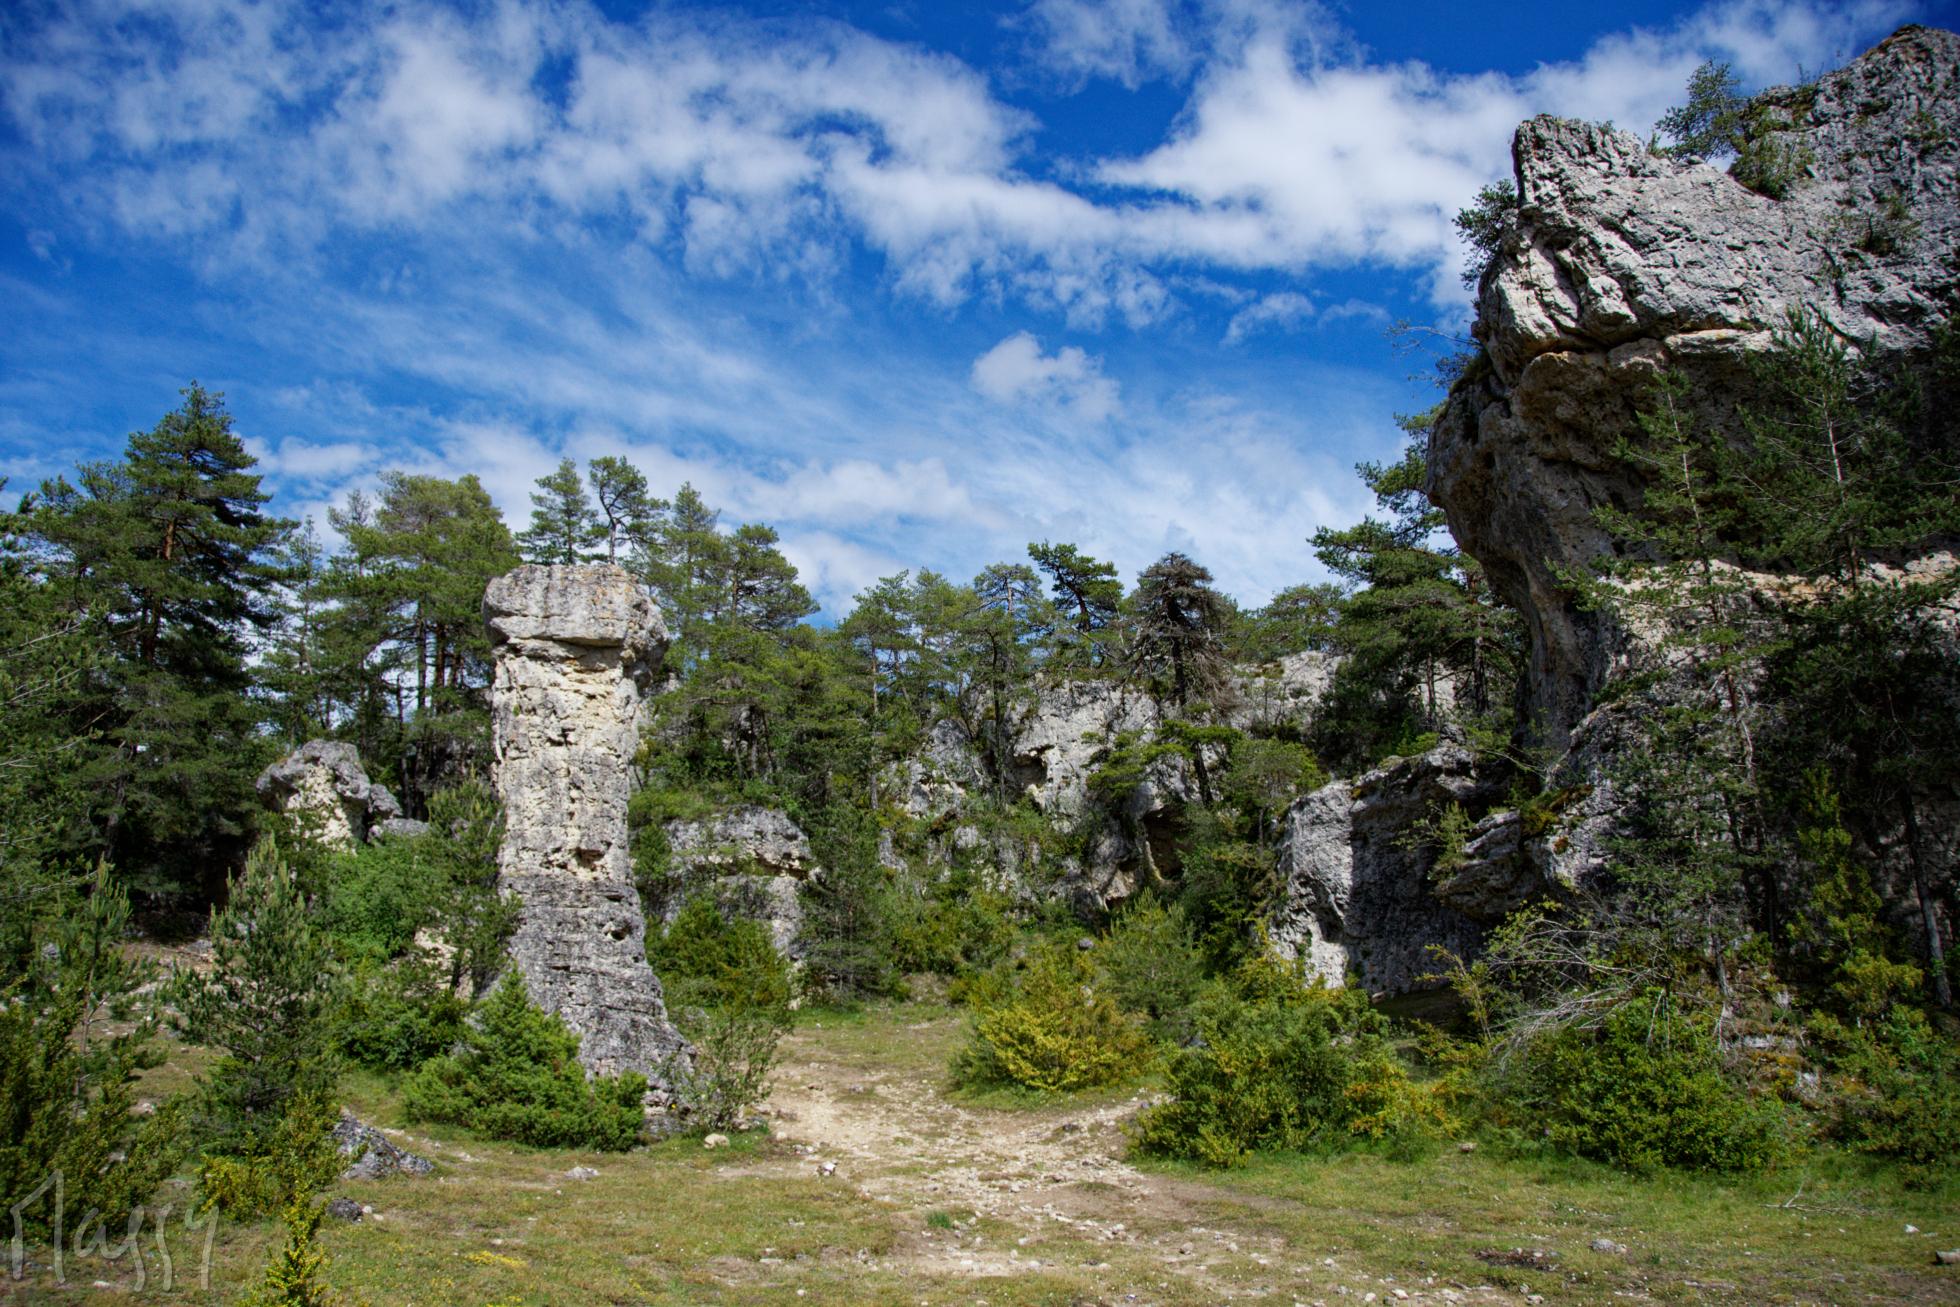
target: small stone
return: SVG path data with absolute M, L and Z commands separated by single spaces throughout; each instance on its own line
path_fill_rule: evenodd
M 1910 1235 L 1919 1233 L 1918 1228 L 1911 1224 L 1906 1224 L 1904 1228 L 1904 1233 Z
M 596 1178 L 601 1174 L 597 1169 L 581 1165 L 573 1167 L 564 1173 L 565 1178 L 577 1181 L 583 1181 Z
M 703 1148 L 708 1149 L 713 1149 L 725 1147 L 730 1143 L 729 1137 L 725 1134 L 717 1132 L 708 1134 L 703 1140 Z
M 337 1219 L 353 1223 L 362 1219 L 366 1211 L 361 1204 L 352 1199 L 344 1197 L 337 1197 L 326 1203 L 326 1212 Z
M 1960 1265 L 1960 1249 L 1935 1251 L 1933 1259 L 1935 1265 Z
M 819 1175 L 827 1177 L 834 1174 L 837 1167 L 837 1163 L 833 1161 L 826 1161 L 818 1164 L 816 1169 Z
M 1627 1247 L 1608 1238 L 1600 1237 L 1591 1241 L 1591 1247 L 1593 1251 L 1603 1253 L 1622 1254 L 1627 1251 Z
M 1458 1147 L 1458 1151 L 1463 1154 L 1469 1154 L 1475 1152 L 1477 1147 L 1476 1142 L 1467 1140 L 1459 1142 Z
M 1087 936 L 1083 936 L 1078 939 L 1075 946 L 1081 951 L 1088 951 L 1093 950 L 1095 946 L 1095 942 L 1093 938 Z

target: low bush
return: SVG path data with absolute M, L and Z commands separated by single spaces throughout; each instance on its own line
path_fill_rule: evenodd
M 688 899 L 670 925 L 649 935 L 648 958 L 672 1007 L 788 1008 L 795 996 L 795 981 L 788 961 L 775 949 L 768 928 L 757 920 L 724 916 L 711 895 L 701 894 Z
M 781 1037 L 791 1026 L 791 1016 L 785 1006 L 732 1004 L 715 1009 L 693 1009 L 676 1013 L 694 1049 L 692 1065 L 677 1076 L 677 1089 L 692 1118 L 692 1125 L 701 1132 L 731 1129 L 741 1126 L 747 1113 L 768 1095 L 768 1076 L 774 1067 Z
M 241 1138 L 232 1151 L 208 1153 L 198 1167 L 201 1203 L 235 1220 L 257 1220 L 305 1203 L 331 1185 L 348 1162 L 340 1154 L 330 1133 L 338 1117 L 338 1106 L 331 1094 L 311 1089 L 291 1099 L 275 1127 Z
M 618 1151 L 633 1147 L 641 1139 L 645 1078 L 635 1073 L 589 1079 L 577 1058 L 580 1039 L 557 1018 L 532 1005 L 522 979 L 512 972 L 479 1007 L 475 1028 L 466 1028 L 461 1051 L 427 1061 L 405 1084 L 403 1105 L 412 1121 L 456 1124 L 486 1136 L 538 1146 Z
M 1364 1137 L 1391 1142 L 1446 1127 L 1447 1115 L 1410 1081 L 1381 1041 L 1380 1024 L 1363 993 L 1306 982 L 1299 968 L 1265 953 L 1246 960 L 1230 980 L 1196 1005 L 1196 1044 L 1178 1052 L 1167 1070 L 1171 1100 L 1147 1110 L 1138 1120 L 1134 1137 L 1138 1150 L 1146 1155 L 1194 1160 L 1213 1166 L 1236 1166 L 1256 1151 L 1315 1151 L 1347 1146 Z
M 398 956 L 409 948 L 417 931 L 432 922 L 446 887 L 443 869 L 434 865 L 423 847 L 441 837 L 433 835 L 410 839 L 383 839 L 329 858 L 321 923 L 348 956 L 384 960 Z
M 1835 1060 L 1841 1089 L 1836 1102 L 1835 1135 L 1854 1148 L 1905 1163 L 1910 1169 L 1907 1179 L 1917 1184 L 1935 1179 L 1950 1167 L 1960 1147 L 1960 1045 L 1940 1034 L 1920 1011 L 1898 1004 L 1880 1021 L 1855 1031 L 1839 1027 L 1836 1041 L 1842 1050 Z
M 1542 1132 L 1547 1141 L 1561 1150 L 1642 1173 L 1664 1167 L 1716 1171 L 1749 1171 L 1773 1165 L 1787 1149 L 1782 1111 L 1772 1102 L 1752 1100 L 1742 1085 L 1725 1073 L 1714 1037 L 1705 1023 L 1679 1011 L 1663 992 L 1650 991 L 1615 1007 L 1595 1026 L 1568 1025 L 1540 1035 L 1527 1043 L 1497 1089 L 1504 1112 Z
M 1101 979 L 1088 955 L 1063 941 L 1050 941 L 1034 949 L 1010 987 L 981 986 L 968 998 L 975 1011 L 969 1044 L 955 1056 L 951 1070 L 956 1083 L 969 1088 L 1014 1087 L 1053 1092 L 1080 1090 L 1118 1082 L 1138 1072 L 1149 1058 L 1149 1042 L 1139 1027 L 1100 986 Z
M 984 887 L 973 872 L 963 869 L 929 886 L 895 888 L 889 897 L 893 962 L 902 972 L 960 977 L 996 964 L 1010 951 L 1015 928 L 1007 913 L 1007 897 Z
M 1155 1037 L 1176 1044 L 1193 1033 L 1191 1009 L 1204 983 L 1204 961 L 1181 906 L 1166 907 L 1153 896 L 1148 895 L 1119 914 L 1093 954 L 1104 988 L 1120 1009 L 1142 1019 Z
M 430 1058 L 447 1052 L 462 1039 L 468 1003 L 455 995 L 438 968 L 409 960 L 392 966 L 368 966 L 357 970 L 333 1021 L 337 1046 L 351 1061 L 376 1070 L 411 1071 Z

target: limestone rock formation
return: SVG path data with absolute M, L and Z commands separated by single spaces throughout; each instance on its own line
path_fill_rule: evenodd
M 506 833 L 499 859 L 500 886 L 521 898 L 521 912 L 509 953 L 536 1003 L 560 1015 L 582 1038 L 580 1060 L 596 1074 L 638 1070 L 660 1085 L 671 1060 L 687 1056 L 684 1042 L 667 1019 L 660 986 L 645 958 L 644 922 L 631 874 L 626 817 L 633 754 L 637 748 L 641 696 L 665 649 L 666 633 L 656 608 L 626 570 L 608 565 L 521 567 L 489 584 L 483 607 L 496 662 L 491 696 L 495 778 L 506 812 Z
M 1452 802 L 1471 810 L 1488 806 L 1494 796 L 1466 750 L 1445 744 L 1416 758 L 1395 760 L 1354 780 L 1337 780 L 1296 801 L 1289 811 L 1278 857 L 1285 902 L 1271 926 L 1273 942 L 1285 956 L 1304 958 L 1311 973 L 1337 985 L 1353 972 L 1371 993 L 1398 993 L 1419 987 L 1422 977 L 1439 969 L 1427 946 L 1435 943 L 1458 953 L 1472 952 L 1481 941 L 1484 921 L 1502 919 L 1501 905 L 1461 892 L 1451 904 L 1439 896 L 1434 878 L 1438 847 L 1419 835 L 1421 824 Z
M 669 850 L 669 871 L 683 892 L 670 896 L 664 912 L 669 923 L 677 916 L 689 893 L 711 893 L 723 915 L 760 921 L 769 928 L 775 948 L 786 957 L 799 957 L 802 920 L 800 888 L 804 881 L 821 874 L 806 834 L 782 811 L 747 804 L 706 818 L 671 820 L 664 827 Z
M 321 739 L 307 742 L 292 753 L 265 768 L 256 781 L 256 791 L 268 806 L 299 818 L 310 836 L 328 847 L 350 850 L 381 828 L 403 820 L 400 804 L 388 789 L 369 780 L 354 744 Z
M 1868 342 L 1881 356 L 1910 360 L 1926 351 L 1934 323 L 1951 311 L 1960 265 L 1960 35 L 1908 27 L 1815 86 L 1769 93 L 1790 126 L 1771 141 L 1802 167 L 1782 199 L 1755 194 L 1718 169 L 1657 156 L 1635 135 L 1543 116 L 1521 126 L 1512 147 L 1521 201 L 1516 225 L 1482 280 L 1477 331 L 1487 356 L 1453 393 L 1428 447 L 1429 493 L 1445 510 L 1457 540 L 1525 616 L 1530 642 L 1528 702 L 1550 744 L 1562 747 L 1612 668 L 1620 637 L 1606 618 L 1579 610 L 1559 580 L 1559 571 L 1592 563 L 1609 545 L 1593 514 L 1598 505 L 1637 505 L 1641 490 L 1611 453 L 1616 436 L 1632 428 L 1642 380 L 1665 368 L 1687 375 L 1708 419 L 1722 423 L 1751 391 L 1747 357 L 1799 305 L 1819 311 L 1845 338 Z

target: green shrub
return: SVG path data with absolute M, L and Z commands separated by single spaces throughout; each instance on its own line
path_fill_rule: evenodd
M 242 1307 L 333 1307 L 344 1300 L 323 1281 L 322 1273 L 327 1258 L 318 1245 L 318 1231 L 325 1214 L 325 1205 L 297 1200 L 281 1209 L 287 1236 L 286 1244 L 272 1255 L 259 1288 L 242 1300 Z
M 956 977 L 992 966 L 1008 954 L 1015 928 L 1008 916 L 1007 896 L 985 888 L 971 872 L 956 872 L 931 886 L 895 888 L 890 896 L 893 963 L 904 973 L 921 972 Z
M 1525 1046 L 1511 1079 L 1499 1089 L 1500 1102 L 1519 1119 L 1541 1129 L 1550 1144 L 1565 1151 L 1642 1173 L 1668 1166 L 1693 1170 L 1746 1171 L 1771 1166 L 1786 1151 L 1782 1115 L 1773 1103 L 1752 1101 L 1744 1088 L 1725 1073 L 1712 1035 L 1705 1025 L 1682 1014 L 1662 992 L 1652 991 L 1615 1007 L 1596 1027 L 1566 1026 L 1538 1036 Z
M 1203 1000 L 1196 1009 L 1197 1044 L 1179 1051 L 1167 1070 L 1171 1099 L 1140 1115 L 1133 1138 L 1145 1155 L 1190 1159 L 1216 1166 L 1238 1165 L 1254 1151 L 1307 1151 L 1345 1146 L 1364 1133 L 1380 1139 L 1417 1126 L 1420 1114 L 1406 1109 L 1402 1085 L 1390 1083 L 1376 1019 L 1364 994 L 1305 982 L 1299 969 L 1266 954 L 1249 959 L 1226 985 Z
M 649 935 L 648 957 L 672 1007 L 788 1008 L 795 996 L 795 982 L 788 961 L 776 950 L 767 927 L 755 920 L 724 917 L 712 896 L 703 893 L 689 899 L 667 928 Z
M 228 903 L 211 916 L 212 966 L 208 972 L 180 972 L 171 984 L 179 1031 L 190 1041 L 222 1049 L 224 1056 L 201 1082 L 199 1102 L 206 1137 L 217 1152 L 256 1157 L 268 1145 L 266 1137 L 280 1130 L 297 1100 L 330 1097 L 339 1075 L 332 1020 L 344 989 L 329 940 L 316 928 L 313 908 L 269 839 L 254 847 L 241 874 L 231 882 Z
M 1837 1060 L 1839 1074 L 1849 1085 L 1837 1103 L 1836 1134 L 1860 1150 L 1901 1160 L 1930 1178 L 1933 1171 L 1950 1167 L 1960 1146 L 1960 1045 L 1937 1032 L 1920 1011 L 1900 1005 L 1871 1027 L 1848 1035 L 1849 1050 Z
M 1149 1046 L 1142 1032 L 1099 987 L 1096 969 L 1086 954 L 1065 942 L 1048 942 L 1032 953 L 1009 994 L 971 998 L 975 1009 L 970 1043 L 953 1060 L 954 1081 L 966 1087 L 1019 1087 L 1049 1092 L 1071 1091 L 1115 1083 L 1137 1072 L 1148 1058 Z
M 626 1150 L 640 1141 L 645 1078 L 635 1073 L 589 1079 L 577 1058 L 579 1039 L 557 1017 L 532 1006 L 523 982 L 513 971 L 479 1007 L 475 1028 L 466 1028 L 461 1052 L 429 1060 L 405 1084 L 403 1102 L 411 1121 L 457 1124 L 486 1136 L 543 1147 Z
M 438 969 L 409 960 L 387 967 L 370 966 L 357 971 L 333 1022 L 338 1049 L 354 1062 L 378 1070 L 413 1070 L 430 1058 L 447 1052 L 461 1040 L 469 1004 L 454 993 Z
M 138 992 L 152 971 L 126 955 L 122 936 L 129 916 L 128 899 L 102 865 L 92 880 L 56 881 L 39 895 L 0 896 L 1 929 L 20 931 L 13 966 L 0 986 L 0 1210 L 11 1209 L 14 1238 L 45 1232 L 52 1225 L 56 1198 L 48 1183 L 58 1171 L 69 1212 L 97 1210 L 113 1229 L 175 1169 L 186 1152 L 183 1100 L 168 1100 L 150 1118 L 136 1116 L 137 1075 L 163 1061 L 153 1041 L 156 1020 Z M 33 908 L 46 911 L 38 920 L 22 920 Z
M 1189 1036 L 1193 1028 L 1191 1009 L 1204 983 L 1204 964 L 1181 906 L 1166 907 L 1148 894 L 1119 914 L 1093 954 L 1104 988 L 1120 1009 L 1144 1020 L 1155 1037 L 1175 1043 Z
M 778 1005 L 750 1005 L 735 1003 L 716 1009 L 692 1009 L 677 1014 L 694 1050 L 692 1066 L 679 1076 L 678 1091 L 692 1118 L 693 1126 L 702 1132 L 738 1128 L 748 1112 L 768 1095 L 768 1077 L 775 1064 L 780 1040 L 792 1024 L 788 1008 Z
M 237 1220 L 255 1220 L 303 1203 L 332 1184 L 346 1164 L 330 1133 L 338 1117 L 338 1106 L 330 1094 L 311 1089 L 291 1099 L 275 1127 L 240 1138 L 232 1151 L 207 1153 L 198 1166 L 201 1203 Z
M 382 960 L 398 957 L 410 947 L 418 930 L 432 922 L 446 887 L 442 870 L 428 857 L 425 845 L 440 839 L 434 834 L 412 839 L 384 839 L 332 857 L 326 870 L 327 885 L 321 919 L 326 930 L 349 955 Z

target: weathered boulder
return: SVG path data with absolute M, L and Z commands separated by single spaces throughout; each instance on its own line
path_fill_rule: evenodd
M 1371 993 L 1398 993 L 1421 987 L 1423 977 L 1439 970 L 1431 944 L 1465 955 L 1480 945 L 1484 925 L 1463 909 L 1489 906 L 1461 893 L 1453 904 L 1439 897 L 1435 880 L 1439 843 L 1423 833 L 1453 803 L 1472 813 L 1488 807 L 1497 793 L 1466 750 L 1448 743 L 1415 758 L 1397 759 L 1354 780 L 1338 780 L 1296 801 L 1288 813 L 1278 855 L 1284 900 L 1271 925 L 1272 941 L 1283 955 L 1304 959 L 1310 973 L 1338 986 L 1352 972 Z M 1502 917 L 1491 910 L 1484 920 Z
M 704 818 L 671 820 L 663 826 L 669 848 L 669 872 L 679 891 L 668 896 L 663 915 L 670 925 L 692 893 L 709 893 L 724 916 L 760 921 L 768 927 L 775 948 L 787 958 L 801 956 L 799 938 L 803 922 L 800 888 L 804 881 L 821 874 L 807 836 L 784 812 L 748 804 Z
M 403 818 L 400 804 L 388 789 L 371 781 L 362 766 L 357 748 L 350 743 L 320 739 L 309 742 L 261 772 L 254 785 L 262 800 L 270 807 L 298 818 L 309 836 L 330 847 L 349 850 L 369 838 L 374 827 Z
M 424 1175 L 435 1169 L 430 1161 L 397 1146 L 380 1131 L 368 1125 L 343 1109 L 331 1133 L 337 1151 L 351 1163 L 340 1175 L 342 1180 L 372 1180 L 395 1174 Z
M 1911 362 L 1928 352 L 1935 325 L 1953 310 L 1960 262 L 1960 36 L 1908 27 L 1812 87 L 1775 91 L 1766 98 L 1790 124 L 1771 143 L 1800 167 L 1782 199 L 1753 193 L 1720 170 L 1655 155 L 1639 137 L 1594 125 L 1540 116 L 1520 126 L 1512 148 L 1521 201 L 1516 229 L 1499 250 L 1481 285 L 1477 331 L 1486 355 L 1452 394 L 1428 446 L 1429 494 L 1444 509 L 1456 539 L 1525 618 L 1531 647 L 1525 703 L 1547 743 L 1561 749 L 1613 668 L 1621 636 L 1609 618 L 1577 606 L 1559 574 L 1587 566 L 1611 547 L 1594 510 L 1638 505 L 1642 488 L 1612 452 L 1617 436 L 1632 430 L 1646 380 L 1665 368 L 1685 375 L 1704 419 L 1727 426 L 1754 384 L 1747 361 L 1792 309 L 1806 307 L 1883 358 Z
M 495 780 L 505 808 L 506 831 L 499 857 L 499 884 L 522 902 L 509 954 L 535 1002 L 562 1017 L 581 1037 L 580 1060 L 595 1074 L 639 1071 L 664 1088 L 670 1063 L 687 1056 L 686 1044 L 668 1020 L 659 983 L 645 960 L 645 927 L 630 867 L 626 813 L 642 695 L 664 651 L 666 636 L 658 611 L 627 571 L 609 565 L 522 567 L 490 583 L 483 608 L 496 661 L 491 697 Z

